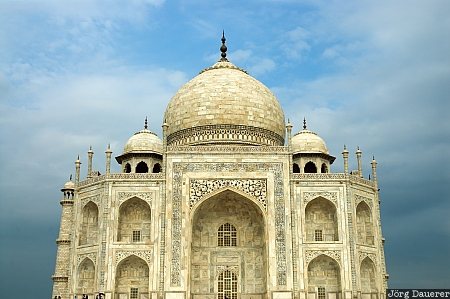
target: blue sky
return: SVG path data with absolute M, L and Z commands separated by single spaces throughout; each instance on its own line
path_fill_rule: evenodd
M 18 290 L 26 297 L 50 298 L 60 212 L 60 188 L 74 171 L 74 161 L 79 153 L 85 166 L 87 150 L 91 144 L 95 152 L 94 169 L 104 170 L 104 152 L 109 142 L 115 155 L 119 155 L 128 137 L 142 127 L 145 116 L 149 116 L 151 129 L 159 133 L 166 104 L 179 87 L 218 59 L 221 33 L 225 28 L 230 60 L 267 85 L 277 95 L 296 132 L 300 130 L 303 117 L 307 118 L 309 128 L 325 139 L 331 153 L 337 157 L 331 171 L 343 171 L 341 152 L 345 143 L 352 154 L 359 145 L 363 153 L 365 176 L 369 173 L 372 154 L 379 162 L 383 231 L 386 238 L 385 249 L 391 288 L 442 288 L 450 286 L 450 198 L 450 37 L 450 1 L 244 1 L 175 1 L 153 0 L 115 1 L 3 1 L 0 5 L 0 163 L 0 287 L 3 297 L 11 299 Z M 350 166 L 356 168 L 356 160 L 353 154 Z

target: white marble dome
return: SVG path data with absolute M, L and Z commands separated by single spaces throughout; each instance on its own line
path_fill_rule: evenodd
M 134 153 L 155 153 L 162 154 L 163 149 L 163 145 L 162 140 L 155 134 L 146 128 L 137 132 L 132 136 L 129 139 L 125 145 L 124 148 L 123 154 Z
M 305 128 L 299 132 L 292 137 L 291 142 L 291 147 L 294 154 L 299 153 L 321 153 L 329 155 L 329 152 L 326 145 L 325 141 L 319 136 L 315 133 Z
M 221 144 L 280 145 L 284 145 L 285 131 L 285 122 L 283 110 L 273 93 L 263 84 L 227 60 L 223 59 L 203 71 L 179 89 L 168 104 L 164 118 L 167 126 L 168 145 Z

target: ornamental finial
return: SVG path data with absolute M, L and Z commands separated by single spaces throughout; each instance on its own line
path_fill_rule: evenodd
M 222 38 L 221 37 L 222 44 L 220 48 L 221 53 L 221 57 L 220 61 L 228 61 L 226 57 L 227 47 L 225 44 L 226 40 L 224 33 L 224 29 L 223 31 Z
M 144 125 L 144 129 L 148 129 L 148 123 L 147 116 L 146 116 Z
M 307 128 L 306 122 L 306 118 L 304 116 L 303 125 L 303 129 L 306 130 Z

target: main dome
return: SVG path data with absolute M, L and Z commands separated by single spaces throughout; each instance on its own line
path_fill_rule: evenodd
M 212 66 L 206 69 L 179 89 L 169 103 L 165 112 L 165 122 L 167 126 L 167 145 L 193 145 L 216 144 L 259 145 L 283 145 L 285 136 L 285 123 L 283 110 L 273 93 L 264 85 L 241 69 L 237 67 L 224 57 Z

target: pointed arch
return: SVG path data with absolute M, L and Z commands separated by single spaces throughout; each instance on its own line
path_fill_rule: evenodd
M 142 162 L 139 162 L 136 166 L 135 172 L 138 173 L 148 173 L 149 171 L 148 165 L 144 161 L 140 161 Z
M 304 173 L 317 173 L 317 167 L 315 163 L 311 161 L 310 161 L 306 163 L 304 167 Z
M 98 215 L 99 213 L 97 205 L 93 202 L 89 201 L 82 209 L 81 217 L 82 216 L 79 238 L 79 245 L 92 245 L 98 243 Z
M 329 200 L 322 197 L 318 197 L 308 202 L 305 209 L 305 226 L 306 240 L 310 242 L 330 242 L 339 240 L 338 225 L 336 206 Z
M 127 173 L 131 173 L 131 167 L 130 163 L 126 163 L 124 168 L 124 172 Z
M 374 263 L 369 257 L 367 257 L 362 260 L 360 268 L 361 290 L 362 294 L 368 294 L 377 293 L 377 285 L 376 281 L 377 281 L 376 277 L 377 277 L 375 264 Z
M 298 164 L 297 163 L 293 163 L 293 173 L 300 173 L 300 168 Z
M 341 280 L 340 267 L 338 263 L 332 258 L 328 256 L 322 254 L 313 259 L 308 265 L 308 293 L 314 293 L 316 298 L 329 298 L 329 294 L 336 294 L 336 298 L 339 298 L 339 294 L 341 293 Z
M 356 208 L 356 217 L 357 235 L 357 239 L 358 243 L 368 245 L 374 245 L 374 227 L 373 223 L 371 210 L 365 201 L 361 201 Z
M 95 267 L 94 263 L 90 258 L 86 257 L 79 265 L 77 270 L 77 293 L 81 295 L 84 294 L 93 295 L 95 291 Z
M 147 202 L 137 197 L 132 197 L 121 204 L 119 208 L 118 226 L 117 235 L 117 241 L 121 242 L 132 243 L 141 242 L 146 243 L 150 243 L 151 219 L 151 209 Z
M 149 267 L 147 263 L 142 259 L 135 255 L 131 255 L 119 262 L 116 269 L 115 284 L 115 288 L 116 298 L 120 298 L 121 294 L 126 294 L 128 298 L 141 298 L 143 293 L 148 296 L 149 290 Z
M 219 293 L 222 299 L 231 294 L 230 286 L 221 290 L 218 275 L 225 270 L 230 271 L 223 283 L 232 284 L 233 274 L 236 279 L 236 290 L 245 285 L 242 295 L 250 294 L 262 296 L 266 293 L 268 270 L 267 271 L 266 227 L 264 211 L 256 202 L 247 195 L 236 192 L 234 190 L 226 189 L 202 199 L 192 212 L 192 218 L 190 266 L 190 274 L 191 296 L 195 298 L 204 298 L 214 296 L 216 299 Z M 239 276 L 241 267 L 248 270 L 245 275 Z M 223 268 L 223 260 L 227 260 L 227 268 Z M 213 281 L 207 278 L 212 276 L 217 278 Z M 225 239 L 228 233 L 229 240 Z M 235 235 L 235 242 L 232 242 Z
M 160 173 L 161 171 L 161 165 L 159 163 L 155 163 L 152 170 L 152 173 Z

